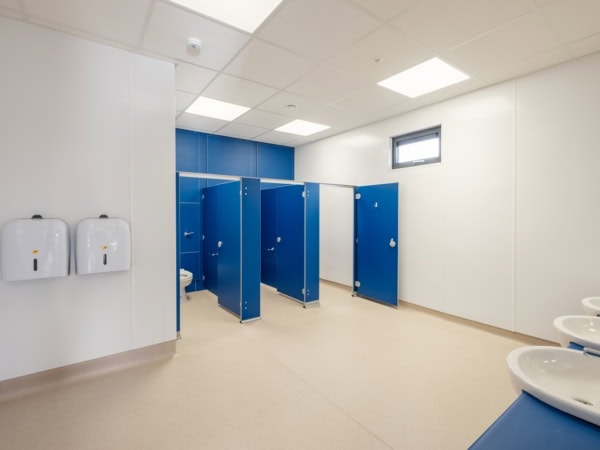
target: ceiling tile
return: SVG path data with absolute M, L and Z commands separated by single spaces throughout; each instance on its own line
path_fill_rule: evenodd
M 20 9 L 18 0 L 0 0 L 0 15 L 9 17 L 14 18 L 22 18 L 22 15 Z
M 551 25 L 557 29 L 561 36 L 566 42 L 570 42 L 596 34 L 600 32 L 600 2 L 597 0 L 578 0 L 576 3 L 571 0 L 556 0 L 541 8 L 541 12 L 547 19 Z
M 144 49 L 162 56 L 189 62 L 212 69 L 221 70 L 250 39 L 249 35 L 212 21 L 191 12 L 185 11 L 173 5 L 156 2 L 143 43 Z M 202 40 L 202 45 L 199 52 L 188 51 L 186 43 L 191 36 Z
M 334 105 L 359 112 L 372 112 L 393 105 L 403 103 L 410 100 L 406 97 L 390 90 L 377 85 L 373 85 L 356 92 L 336 102 Z
M 390 23 L 419 42 L 436 52 L 441 52 L 515 19 L 531 10 L 529 0 L 456 0 L 450 2 L 446 0 L 423 0 L 408 9 Z
M 263 111 L 256 109 L 252 109 L 238 118 L 237 118 L 235 122 L 262 128 L 273 129 L 290 122 L 290 117 Z
M 177 90 L 185 91 L 191 93 L 198 94 L 207 86 L 209 82 L 215 78 L 218 72 L 212 70 L 181 62 L 177 64 L 175 72 L 175 84 Z
M 568 45 L 569 49 L 577 56 L 583 56 L 592 53 L 597 52 L 600 48 L 600 33 L 574 42 Z
M 351 2 L 361 6 L 361 7 L 380 18 L 387 21 L 398 15 L 400 13 L 420 0 L 350 0 Z
M 343 0 L 290 0 L 265 25 L 259 33 L 260 37 L 298 53 L 323 61 L 376 28 L 381 22 L 360 8 Z
M 385 25 L 342 51 L 327 62 L 327 65 L 333 66 L 350 74 L 375 83 L 387 78 L 434 56 L 432 52 L 405 35 L 392 26 Z M 376 58 L 380 61 L 375 62 Z
M 363 119 L 362 115 L 354 111 L 349 110 L 332 105 L 328 105 L 303 116 L 302 120 L 305 120 L 318 123 L 329 126 L 333 128 L 340 126 L 350 126 L 358 124 Z
M 276 89 L 272 88 L 226 74 L 221 74 L 203 91 L 202 95 L 211 98 L 237 104 L 248 107 L 253 107 L 278 92 Z
M 221 120 L 187 113 L 183 113 L 176 119 L 176 127 L 178 128 L 214 133 L 231 122 Z
M 286 87 L 306 73 L 317 64 L 306 58 L 302 57 L 263 41 L 254 39 L 232 62 L 226 69 L 225 72 L 239 77 L 248 79 L 281 89 Z
M 153 0 L 133 0 L 125 2 L 121 0 L 104 0 L 100 2 L 96 0 L 21 0 L 31 21 L 57 25 L 59 29 L 84 31 L 84 35 L 96 35 L 113 42 L 132 47 L 137 45 L 142 34 L 148 12 Z
M 561 46 L 561 42 L 555 32 L 539 14 L 535 12 L 526 15 L 490 33 L 442 54 L 443 59 L 457 66 L 471 76 L 487 82 L 493 82 L 505 79 L 507 75 L 501 72 L 506 68 L 512 74 L 521 72 L 517 67 L 522 61 Z
M 255 127 L 239 123 L 234 122 L 225 126 L 219 130 L 219 134 L 234 137 L 245 139 L 253 139 L 262 134 L 270 130 L 263 128 Z
M 175 93 L 176 105 L 176 111 L 181 112 L 186 110 L 196 98 L 196 94 L 192 94 L 190 93 L 177 90 Z
M 256 140 L 260 142 L 264 142 L 276 144 L 281 145 L 289 145 L 289 143 L 295 140 L 297 136 L 291 134 L 274 131 L 269 131 L 257 137 Z
M 321 65 L 295 83 L 288 87 L 287 91 L 309 98 L 317 99 L 323 102 L 329 103 L 341 98 L 365 86 L 364 82 L 338 70 L 325 65 Z
M 282 91 L 260 105 L 258 107 L 260 110 L 282 115 L 291 118 L 299 118 L 315 110 L 325 106 L 325 103 L 303 97 L 284 91 Z M 288 105 L 295 105 L 295 108 L 288 108 Z

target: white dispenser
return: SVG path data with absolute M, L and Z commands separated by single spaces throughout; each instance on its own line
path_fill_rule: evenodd
M 83 219 L 77 225 L 75 243 L 76 269 L 77 274 L 88 274 L 130 270 L 130 226 L 124 219 L 116 218 L 110 218 L 104 214 L 98 218 Z
M 2 279 L 6 281 L 15 281 L 67 276 L 69 272 L 70 244 L 68 225 L 63 221 L 58 219 L 45 219 L 38 214 L 29 219 L 16 219 L 5 224 L 2 229 L 0 246 L 1 252 Z

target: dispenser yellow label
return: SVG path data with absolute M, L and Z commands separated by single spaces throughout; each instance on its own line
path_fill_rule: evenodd
M 100 248 L 103 250 L 107 250 L 108 248 L 108 246 L 106 245 L 104 245 Z
M 34 249 L 33 251 L 32 249 L 32 254 L 35 255 L 39 253 L 39 250 L 38 249 Z

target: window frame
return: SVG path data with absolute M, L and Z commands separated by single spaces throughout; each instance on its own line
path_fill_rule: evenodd
M 393 170 L 402 168 L 419 166 L 436 163 L 440 163 L 442 159 L 442 150 L 441 146 L 442 138 L 442 133 L 441 124 L 439 124 L 428 128 L 392 137 L 391 140 L 391 165 Z M 429 139 L 438 139 L 438 155 L 434 157 L 415 159 L 402 162 L 398 162 L 396 157 L 398 148 L 404 143 L 405 144 L 427 140 Z

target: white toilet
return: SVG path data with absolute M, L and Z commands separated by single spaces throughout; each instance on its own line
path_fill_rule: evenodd
M 193 279 L 193 274 L 190 272 L 184 269 L 180 269 L 180 302 L 185 302 L 189 298 L 186 293 L 185 288 L 190 285 Z

